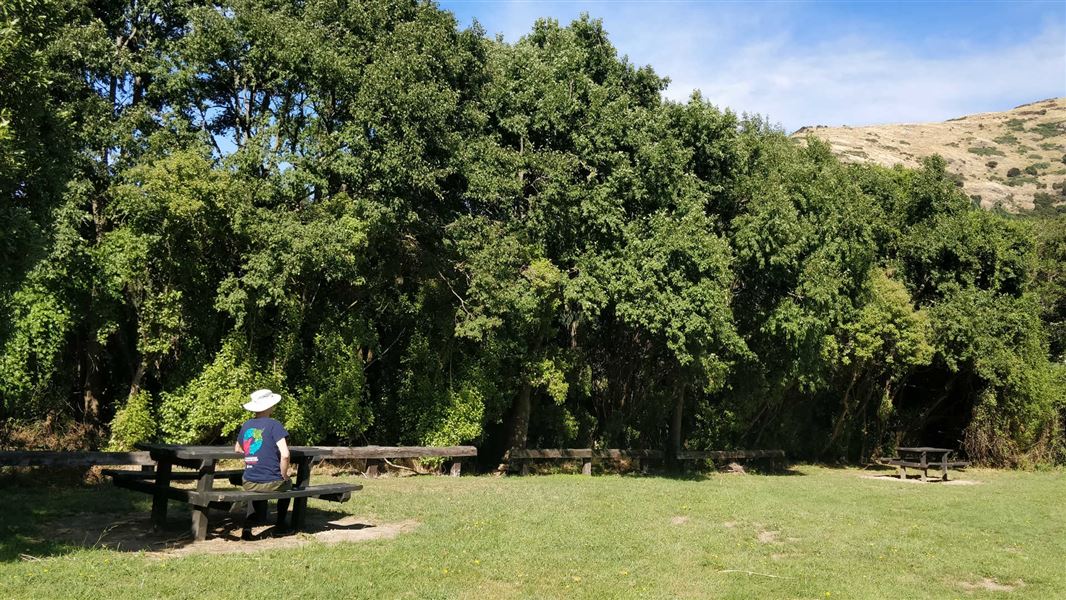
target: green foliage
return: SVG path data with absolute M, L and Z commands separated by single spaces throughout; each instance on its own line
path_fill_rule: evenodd
M 1062 391 L 1039 341 L 1048 334 L 1052 356 L 1061 356 L 1060 246 L 1052 230 L 975 209 L 941 157 L 928 158 L 918 170 L 841 164 L 826 145 L 810 138 L 802 148 L 762 118 L 718 109 L 696 93 L 683 103 L 662 100 L 667 79 L 618 55 L 601 22 L 584 15 L 568 25 L 542 19 L 516 44 L 487 39 L 479 28 L 460 31 L 453 16 L 432 4 L 381 0 L 349 6 L 325 0 L 280 4 L 266 1 L 95 3 L 78 0 L 14 0 L 0 9 L 0 419 L 75 420 L 102 431 L 109 416 L 114 447 L 153 437 L 178 442 L 227 442 L 246 415 L 239 405 L 259 386 L 283 393 L 280 415 L 298 443 L 569 444 L 646 447 L 774 445 L 808 457 L 865 459 L 900 439 L 966 436 L 973 455 L 997 462 L 1047 460 L 1056 430 L 1048 398 Z M 1008 171 L 1010 185 L 1030 183 L 1048 164 Z M 1000 331 L 985 323 L 997 309 L 1014 314 Z M 1037 212 L 1049 217 L 1056 204 L 1040 195 Z M 978 146 L 975 155 L 1002 155 L 994 146 Z
M 968 148 L 968 152 L 981 156 L 1005 156 L 1005 154 L 997 148 L 993 146 L 977 146 Z
M 251 416 L 241 405 L 247 401 L 250 390 L 269 388 L 283 396 L 276 417 L 295 432 L 300 432 L 303 425 L 303 407 L 288 393 L 276 376 L 262 372 L 249 361 L 246 350 L 237 342 L 227 341 L 215 357 L 196 378 L 173 392 L 164 392 L 161 396 L 158 410 L 162 439 L 171 443 L 223 442 L 234 436 L 242 422 Z
M 116 413 L 110 424 L 111 437 L 108 449 L 114 451 L 131 451 L 136 443 L 154 441 L 159 429 L 159 422 L 153 411 L 153 399 L 149 392 L 143 390 L 130 398 Z
M 1048 121 L 1044 122 L 1041 122 L 1030 128 L 1030 131 L 1037 134 L 1043 139 L 1058 136 L 1063 134 L 1064 128 L 1066 128 L 1066 122 L 1061 122 Z

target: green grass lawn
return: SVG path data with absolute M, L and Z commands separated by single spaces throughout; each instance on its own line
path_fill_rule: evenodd
M 124 511 L 147 511 L 147 498 L 103 486 L 26 487 L 24 479 L 0 482 L 6 512 L 0 514 L 0 597 L 225 598 L 573 598 L 1066 598 L 1066 475 L 1062 472 L 970 471 L 958 477 L 980 481 L 978 486 L 919 484 L 864 479 L 862 470 L 799 466 L 792 475 L 713 475 L 695 479 L 562 475 L 519 477 L 424 477 L 363 480 L 365 490 L 344 505 L 312 501 L 315 508 L 350 512 L 376 524 L 415 520 L 420 526 L 393 539 L 327 545 L 316 542 L 301 547 L 252 553 L 171 557 L 77 547 L 49 541 L 47 525 L 75 513 L 94 512 L 103 523 Z M 970 590 L 967 585 L 987 580 L 1016 587 L 1011 591 Z M 187 513 L 171 508 L 176 528 L 185 523 Z

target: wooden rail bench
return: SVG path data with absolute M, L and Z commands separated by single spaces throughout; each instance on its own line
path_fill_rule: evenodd
M 81 467 L 131 465 L 150 466 L 155 465 L 148 452 L 75 452 L 53 451 L 0 451 L 0 466 L 25 467 Z
M 710 451 L 684 450 L 678 453 L 678 461 L 684 464 L 694 461 L 711 460 L 716 463 L 727 460 L 732 461 L 762 459 L 770 459 L 772 468 L 779 468 L 786 457 L 784 450 L 744 450 Z
M 643 469 L 649 460 L 662 460 L 663 452 L 652 450 L 632 450 L 610 449 L 598 450 L 587 448 L 575 449 L 511 449 L 504 458 L 508 471 L 518 471 L 523 475 L 527 475 L 529 471 L 529 462 L 533 460 L 582 460 L 582 475 L 592 475 L 593 461 L 616 461 L 626 459 L 638 461 Z
M 367 466 L 366 475 L 373 478 L 378 476 L 378 469 L 381 462 L 388 459 L 411 458 L 446 458 L 452 461 L 449 471 L 450 476 L 460 476 L 463 461 L 477 456 L 477 448 L 472 446 L 431 447 L 401 446 L 324 447 L 320 446 L 316 448 L 326 451 L 318 460 L 367 460 Z

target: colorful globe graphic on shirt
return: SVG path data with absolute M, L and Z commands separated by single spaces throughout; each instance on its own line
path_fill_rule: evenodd
M 245 431 L 242 442 L 242 446 L 246 455 L 253 455 L 259 450 L 263 443 L 263 430 L 256 428 L 250 428 Z

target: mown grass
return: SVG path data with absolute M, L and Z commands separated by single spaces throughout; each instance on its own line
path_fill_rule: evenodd
M 0 514 L 0 597 L 221 598 L 839 598 L 1066 598 L 1066 476 L 1061 472 L 970 471 L 964 477 L 982 482 L 972 486 L 924 485 L 862 478 L 862 470 L 801 466 L 790 475 L 714 475 L 692 478 L 557 475 L 524 477 L 388 478 L 363 482 L 366 489 L 348 504 L 311 503 L 318 508 L 351 512 L 377 524 L 416 519 L 419 528 L 392 539 L 240 554 L 169 557 L 73 547 L 48 541 L 48 524 L 74 512 L 99 512 L 102 523 L 123 511 L 148 509 L 145 499 L 106 486 L 31 487 L 1 483 L 7 512 Z M 986 579 L 1016 586 L 1010 593 L 966 589 Z M 22 560 L 21 552 L 42 560 Z

